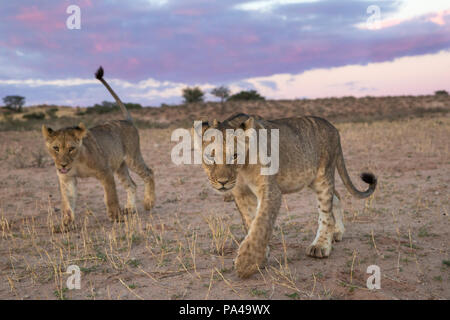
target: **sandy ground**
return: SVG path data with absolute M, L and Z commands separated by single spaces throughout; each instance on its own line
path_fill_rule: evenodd
M 436 114 L 432 117 L 365 123 L 338 123 L 346 162 L 353 181 L 357 181 L 359 172 L 368 169 L 378 175 L 379 183 L 375 195 L 367 201 L 352 199 L 337 177 L 337 189 L 343 197 L 346 231 L 343 241 L 335 244 L 329 259 L 313 259 L 305 255 L 305 250 L 314 238 L 318 218 L 314 193 L 308 190 L 285 196 L 270 245 L 271 253 L 267 267 L 247 280 L 239 280 L 233 268 L 233 260 L 237 252 L 237 244 L 244 236 L 239 214 L 233 202 L 226 203 L 209 186 L 204 172 L 199 165 L 176 166 L 170 161 L 171 142 L 169 129 L 140 129 L 144 158 L 155 171 L 157 191 L 157 205 L 151 213 L 144 211 L 142 201 L 143 185 L 138 176 L 132 175 L 138 186 L 138 214 L 131 216 L 123 223 L 112 223 L 107 219 L 101 185 L 94 179 L 80 180 L 76 219 L 77 229 L 67 233 L 52 233 L 52 227 L 60 218 L 59 190 L 55 171 L 49 157 L 42 152 L 44 147 L 40 132 L 0 132 L 0 299 L 300 299 L 450 299 L 449 207 L 450 157 L 450 116 Z M 381 268 L 381 289 L 369 291 L 366 286 L 367 268 L 372 264 Z M 66 286 L 68 265 L 78 265 L 81 270 L 81 290 L 68 290 Z M 126 198 L 124 190 L 118 183 L 118 191 L 122 204 Z

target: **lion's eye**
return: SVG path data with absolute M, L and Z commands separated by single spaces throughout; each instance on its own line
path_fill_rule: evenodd
M 75 147 L 70 147 L 69 150 L 69 152 L 73 152 L 75 149 Z
M 55 146 L 52 148 L 57 152 L 59 152 L 59 147 Z

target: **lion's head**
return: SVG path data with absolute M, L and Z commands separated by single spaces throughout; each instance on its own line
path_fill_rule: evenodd
M 62 174 L 67 174 L 71 169 L 75 160 L 77 159 L 80 149 L 82 145 L 82 141 L 88 131 L 82 122 L 78 126 L 57 130 L 53 130 L 44 125 L 42 127 L 42 131 L 49 154 L 51 155 L 55 163 L 57 170 Z
M 238 114 L 222 122 L 215 120 L 211 123 L 207 122 L 203 122 L 197 126 L 194 126 L 193 131 L 202 147 L 202 165 L 213 188 L 220 193 L 226 193 L 232 190 L 236 183 L 238 171 L 249 163 L 248 148 L 248 144 L 245 137 L 247 130 L 255 127 L 255 121 L 253 117 L 243 114 Z M 235 130 L 232 136 L 230 130 Z M 197 145 L 196 150 L 199 150 Z M 233 141 L 228 140 L 233 139 Z

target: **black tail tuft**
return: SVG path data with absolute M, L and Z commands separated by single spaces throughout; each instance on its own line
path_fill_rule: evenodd
M 96 72 L 95 75 L 96 79 L 101 80 L 102 80 L 104 73 L 104 71 L 101 65 Z
M 370 173 L 362 173 L 361 176 L 360 176 L 363 181 L 368 184 L 371 185 L 375 184 L 377 181 L 377 180 L 374 174 Z

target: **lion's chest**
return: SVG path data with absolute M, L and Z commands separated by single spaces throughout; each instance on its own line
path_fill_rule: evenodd
M 78 163 L 74 166 L 73 174 L 77 177 L 82 178 L 92 177 L 96 175 L 96 170 L 93 169 L 86 164 L 82 162 Z

